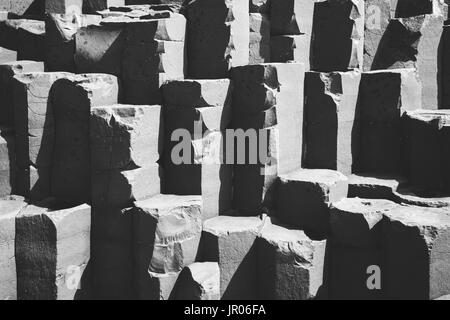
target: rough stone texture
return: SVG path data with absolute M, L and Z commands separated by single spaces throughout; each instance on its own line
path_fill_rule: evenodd
M 183 268 L 195 262 L 197 254 L 202 228 L 202 207 L 201 196 L 185 196 L 159 195 L 147 200 L 136 202 L 133 211 L 133 225 L 134 275 L 134 282 L 139 300 L 152 300 L 170 297 L 170 292 L 162 296 L 159 286 L 163 282 L 161 277 L 166 278 L 173 278 L 181 272 Z M 172 288 L 175 284 L 173 281 Z
M 249 64 L 253 64 L 266 63 L 271 61 L 271 50 L 270 19 L 268 15 L 257 13 L 250 13 L 250 36 L 249 59 Z
M 245 32 L 249 29 L 249 4 L 248 0 L 233 0 L 229 1 L 219 0 L 206 0 L 192 1 L 185 2 L 185 12 L 187 19 L 187 57 L 189 62 L 187 74 L 189 78 L 204 79 L 211 79 L 224 78 L 228 76 L 228 71 L 233 67 L 247 65 L 249 62 L 249 32 Z
M 443 15 L 447 18 L 448 10 L 447 5 L 441 0 L 390 0 L 391 6 L 392 18 L 401 18 L 417 16 L 427 14 Z
M 368 71 L 372 70 L 374 60 L 378 54 L 380 43 L 382 43 L 383 38 L 391 18 L 391 0 L 365 0 L 365 18 L 364 41 L 364 51 L 363 70 Z
M 272 35 L 297 35 L 304 34 L 307 38 L 311 39 L 313 27 L 314 9 L 314 1 L 304 0 L 270 0 L 271 21 L 272 20 L 271 30 Z
M 121 105 L 103 106 L 91 108 L 90 129 L 91 161 L 93 170 L 105 170 L 126 168 L 130 166 L 145 167 L 145 166 L 159 161 L 162 150 L 162 121 L 161 106 L 143 106 Z
M 15 242 L 16 248 L 18 300 L 73 300 L 76 296 L 78 289 L 78 284 L 90 259 L 90 243 L 91 209 L 87 204 L 78 207 L 65 209 L 58 209 L 30 206 L 21 211 L 16 220 L 16 238 Z
M 307 72 L 305 82 L 305 131 L 304 166 L 311 169 L 324 169 L 337 170 L 345 174 L 351 174 L 353 170 L 353 164 L 358 152 L 355 141 L 358 137 L 356 134 L 358 123 L 357 107 L 358 93 L 361 77 L 359 72 L 333 73 L 329 74 L 325 73 Z
M 15 50 L 11 50 L 6 48 L 0 47 L 0 63 L 7 63 L 15 61 L 17 61 L 17 53 Z
M 218 263 L 212 262 L 205 262 L 203 263 L 195 263 L 185 268 L 179 277 L 176 287 L 177 290 L 175 298 L 177 300 L 190 300 L 194 301 L 201 300 L 214 300 L 212 301 L 220 300 L 220 269 Z
M 13 94 L 13 77 L 21 73 L 40 72 L 44 71 L 44 66 L 42 62 L 26 61 L 21 61 L 19 62 L 12 62 L 4 63 L 0 64 L 0 125 L 7 126 L 13 126 L 14 122 Z
M 358 112 L 360 116 L 360 127 L 358 131 L 359 141 L 359 156 L 355 164 L 356 173 L 366 173 L 386 175 L 398 175 L 403 173 L 404 169 L 403 149 L 407 143 L 402 134 L 402 126 L 401 117 L 404 112 L 410 110 L 421 109 L 421 86 L 414 69 L 402 69 L 404 70 L 381 71 L 362 73 L 358 106 Z
M 226 163 L 226 157 L 224 153 L 225 139 L 224 131 L 228 126 L 231 120 L 231 95 L 233 87 L 229 79 L 220 79 L 218 80 L 194 80 L 172 81 L 165 84 L 162 88 L 164 100 L 164 117 L 165 135 L 163 164 L 164 168 L 164 192 L 169 194 L 188 195 L 203 195 L 204 207 L 204 219 L 212 218 L 230 209 L 231 205 L 232 175 L 232 166 Z M 180 143 L 190 149 L 180 152 Z M 180 135 L 176 133 L 182 131 Z M 186 152 L 190 152 L 189 156 Z
M 410 300 L 435 299 L 449 292 L 450 277 L 448 268 L 450 256 L 449 243 L 450 217 L 448 210 L 436 209 L 427 209 L 410 206 L 403 206 L 386 214 L 382 232 L 383 238 L 383 273 L 384 277 L 383 284 L 387 299 L 406 299 Z
M 118 103 L 118 85 L 117 78 L 111 75 L 101 74 L 86 74 L 60 80 L 56 82 L 53 89 L 52 100 L 55 119 L 55 147 L 52 159 L 52 175 L 51 188 L 52 195 L 69 203 L 78 204 L 90 201 L 91 169 L 91 158 L 89 142 L 90 138 L 90 112 L 93 107 L 101 105 L 112 105 Z
M 441 98 L 440 72 L 441 40 L 443 30 L 444 18 L 442 15 L 422 15 L 417 17 L 392 19 L 389 24 L 386 31 L 384 42 L 373 62 L 372 69 L 376 70 L 406 68 L 417 68 L 420 81 L 422 85 L 422 97 L 421 101 L 423 109 L 439 109 L 442 103 Z
M 312 55 L 311 69 L 315 71 L 327 72 L 338 71 L 346 71 L 350 69 L 361 69 L 363 65 L 364 41 L 364 1 L 358 0 L 329 0 L 315 3 L 313 31 L 313 38 L 311 51 Z
M 26 14 L 30 15 L 37 14 L 42 14 L 44 11 L 44 0 L 0 0 L 0 10 L 4 10 L 14 14 L 20 15 L 24 15 Z
M 2 199 L 0 202 L 0 301 L 9 300 L 17 300 L 17 279 L 16 272 L 15 249 L 15 221 L 16 217 L 27 204 L 23 200 L 15 199 Z
M 75 37 L 80 28 L 90 25 L 97 25 L 101 22 L 101 17 L 97 15 L 62 14 L 48 14 L 46 17 L 46 51 L 45 62 L 47 71 L 61 71 L 76 72 L 74 56 L 76 51 Z
M 17 186 L 16 185 L 15 158 L 16 152 L 14 135 L 11 129 L 6 127 L 0 127 L 0 197 L 6 196 L 11 194 L 16 191 Z
M 268 220 L 265 224 L 257 241 L 257 247 L 258 263 L 257 267 L 258 273 L 258 298 L 265 300 L 306 300 L 323 298 L 327 296 L 327 290 L 324 286 L 324 277 L 326 277 L 325 260 L 326 241 L 314 241 L 309 238 L 301 231 L 289 229 L 272 223 Z
M 50 180 L 51 162 L 53 151 L 54 142 L 55 126 L 53 103 L 50 98 L 50 94 L 54 84 L 57 80 L 72 76 L 68 73 L 52 73 L 36 72 L 16 75 L 14 79 L 13 88 L 14 122 L 16 141 L 18 148 L 18 194 L 33 199 L 40 200 L 50 195 Z
M 280 63 L 291 62 L 295 61 L 304 64 L 306 70 L 310 70 L 310 45 L 311 39 L 304 35 L 299 35 L 295 36 L 272 36 L 270 41 L 271 51 L 271 61 Z
M 80 14 L 82 13 L 83 5 L 84 0 L 45 0 L 45 12 L 47 13 L 66 14 Z
M 132 166 L 127 168 L 102 171 L 93 171 L 91 180 L 92 182 L 92 202 L 94 206 L 113 206 L 121 208 L 125 208 L 131 205 L 133 201 L 142 200 L 160 193 L 161 191 L 161 170 L 159 164 L 150 164 L 141 168 L 136 168 Z
M 250 5 L 250 13 L 270 13 L 270 10 L 271 0 L 251 0 L 249 1 Z
M 202 249 L 202 261 L 218 262 L 220 270 L 220 297 L 224 300 L 251 300 L 257 298 L 257 264 L 256 239 L 263 225 L 263 221 L 256 217 L 237 217 L 221 216 L 206 221 L 203 226 Z
M 330 212 L 329 207 L 331 203 L 335 202 L 347 197 L 348 191 L 348 179 L 342 174 L 338 172 L 329 170 L 305 170 L 301 169 L 287 174 L 280 175 L 277 189 L 276 206 L 276 212 L 277 216 L 282 222 L 302 229 L 310 236 L 314 238 L 324 239 L 329 233 L 329 216 Z
M 448 168 L 448 162 L 450 158 L 449 144 L 450 134 L 450 112 L 446 110 L 433 111 L 429 110 L 418 110 L 406 113 L 407 131 L 409 138 L 409 155 L 408 153 L 409 165 L 408 176 L 412 185 L 416 187 L 419 194 L 427 196 L 432 196 L 438 194 L 443 191 L 450 192 L 450 176 Z
M 135 294 L 133 286 L 133 250 L 132 215 L 130 211 L 111 206 L 93 207 L 92 212 L 92 231 L 91 235 L 92 243 L 91 257 L 92 269 L 92 281 L 93 295 L 95 299 L 108 300 L 127 300 L 135 298 Z
M 97 11 L 104 10 L 111 7 L 121 7 L 125 5 L 126 4 L 126 0 L 83 0 L 83 11 L 86 13 L 96 13 Z
M 401 184 L 404 183 L 404 179 L 400 178 L 385 176 L 375 175 L 361 174 L 353 175 L 349 176 L 349 192 L 348 197 L 351 198 L 376 199 L 383 199 L 390 200 L 394 201 L 394 194 L 398 189 Z

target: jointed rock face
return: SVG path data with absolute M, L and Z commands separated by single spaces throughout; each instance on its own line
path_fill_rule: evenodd
M 0 300 L 312 300 L 449 299 L 450 293 L 450 42 L 447 1 L 429 0 L 0 0 Z

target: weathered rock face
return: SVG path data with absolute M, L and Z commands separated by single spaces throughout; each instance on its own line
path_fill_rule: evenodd
M 136 208 L 132 209 L 133 213 L 133 243 L 135 276 L 134 281 L 137 291 L 138 299 L 147 300 L 167 300 L 170 296 L 178 276 L 184 267 L 195 263 L 202 229 L 202 208 L 201 197 L 195 196 L 182 196 L 160 195 L 149 199 L 135 203 Z M 168 284 L 172 287 L 163 288 L 170 279 L 174 279 Z
M 46 17 L 46 53 L 45 60 L 47 71 L 63 71 L 76 72 L 74 56 L 76 49 L 75 38 L 80 28 L 90 25 L 97 25 L 101 22 L 101 17 L 97 15 L 64 14 L 63 14 L 48 14 Z
M 437 109 L 442 105 L 441 98 L 440 75 L 439 73 L 441 68 L 439 60 L 443 26 L 445 18 L 441 15 L 423 15 L 415 17 L 392 19 L 387 28 L 384 42 L 373 62 L 372 70 L 394 69 L 405 68 L 417 68 L 422 87 L 422 108 L 427 109 Z
M 13 126 L 14 124 L 13 92 L 13 79 L 16 75 L 24 73 L 37 72 L 44 72 L 44 66 L 42 62 L 26 61 L 22 61 L 20 62 L 11 62 L 5 63 L 0 65 L 0 125 L 5 126 Z
M 270 62 L 271 60 L 271 45 L 270 24 L 270 20 L 269 16 L 265 14 L 255 13 L 250 13 L 250 36 L 249 59 L 249 64 L 256 64 Z
M 15 219 L 20 212 L 27 204 L 21 199 L 2 199 L 0 202 L 0 276 L 0 300 L 17 300 L 17 280 L 15 254 Z
M 357 104 L 359 87 L 361 78 L 360 73 L 354 72 L 326 74 L 328 73 L 307 72 L 305 80 L 305 140 L 304 166 L 313 169 L 324 169 L 337 170 L 345 174 L 352 174 L 354 160 L 357 156 L 358 148 L 355 147 L 355 141 L 359 137 L 355 135 L 358 125 Z
M 230 1 L 218 0 L 202 0 L 200 1 L 187 1 L 185 4 L 185 14 L 187 18 L 187 57 L 189 61 L 188 70 L 187 74 L 189 78 L 201 79 L 211 79 L 224 78 L 228 76 L 228 71 L 233 67 L 247 65 L 249 62 L 249 45 L 250 41 L 248 32 L 241 32 L 244 30 L 249 30 L 249 2 L 246 0 L 234 0 Z
M 220 300 L 220 269 L 218 263 L 210 262 L 203 263 L 195 263 L 185 268 L 179 277 L 177 284 L 176 300 Z
M 66 14 L 81 14 L 83 9 L 83 4 L 84 0 L 45 0 L 45 12 L 47 13 Z
M 312 64 L 311 69 L 315 71 L 329 72 L 336 71 L 346 71 L 350 69 L 361 69 L 363 64 L 364 40 L 364 2 L 359 0 L 347 0 L 343 1 L 329 0 L 315 3 L 312 46 L 311 50 L 312 54 Z
M 193 80 L 171 81 L 165 84 L 162 88 L 164 100 L 164 123 L 165 131 L 163 164 L 164 170 L 164 192 L 169 194 L 190 195 L 203 195 L 203 215 L 204 219 L 212 218 L 230 209 L 231 205 L 232 179 L 232 163 L 227 164 L 225 150 L 226 144 L 225 130 L 231 122 L 231 98 L 233 86 L 229 79 L 219 80 Z
M 384 288 L 387 299 L 435 299 L 448 292 L 449 278 L 448 270 L 449 258 L 449 240 L 450 218 L 448 210 L 436 209 L 426 209 L 409 206 L 403 206 L 386 214 L 382 230 L 384 255 L 383 260 Z
M 56 81 L 70 76 L 68 73 L 51 73 L 38 72 L 34 73 L 20 74 L 14 78 L 13 88 L 14 122 L 16 142 L 18 149 L 18 167 L 17 165 L 18 194 L 28 197 L 33 200 L 41 200 L 50 196 L 50 183 L 51 169 L 55 132 L 55 128 L 54 105 L 49 97 L 53 86 Z
M 221 216 L 206 221 L 203 226 L 203 240 L 201 260 L 206 261 L 218 262 L 220 270 L 220 293 L 221 299 L 228 300 L 241 300 L 256 299 L 257 295 L 257 275 L 255 271 L 257 267 L 256 245 L 255 241 L 262 227 L 263 221 L 255 217 L 235 217 Z
M 258 274 L 258 298 L 266 300 L 304 300 L 326 298 L 327 294 L 323 277 L 326 275 L 325 264 L 325 257 L 326 241 L 314 241 L 309 238 L 301 231 L 288 229 L 284 227 L 273 224 L 270 221 L 265 224 L 257 241 L 257 250 L 258 262 L 257 266 Z
M 29 14 L 33 15 L 34 14 L 42 14 L 44 11 L 44 0 L 0 0 L 0 10 L 8 11 L 14 14 L 20 15 Z
M 450 113 L 446 110 L 435 111 L 427 110 L 419 110 L 406 113 L 407 133 L 409 136 L 409 155 L 408 153 L 409 164 L 408 177 L 420 195 L 428 196 L 439 195 L 439 193 L 450 191 L 450 176 L 448 168 L 448 162 L 450 154 L 448 144 L 450 133 L 450 125 L 449 127 Z
M 73 300 L 76 296 L 83 273 L 89 261 L 90 255 L 90 242 L 91 210 L 89 206 L 83 205 L 78 207 L 66 209 L 49 209 L 41 207 L 29 206 L 22 210 L 16 219 L 16 237 L 15 242 L 16 250 L 18 299 L 23 300 Z
M 405 111 L 419 109 L 421 105 L 421 86 L 415 69 L 398 69 L 400 70 L 367 72 L 362 74 L 359 94 L 358 111 L 360 118 L 360 123 L 358 131 L 359 141 L 359 155 L 356 160 L 355 167 L 356 172 L 386 175 L 398 175 L 403 173 L 404 166 L 403 151 L 406 141 L 402 134 L 402 127 L 401 116 Z
M 276 206 L 276 212 L 277 216 L 282 222 L 306 231 L 308 235 L 316 239 L 325 239 L 329 232 L 329 207 L 331 203 L 335 202 L 347 197 L 348 191 L 348 179 L 342 174 L 338 172 L 329 170 L 305 170 L 301 169 L 287 174 L 280 175 L 277 189 Z
M 91 167 L 90 162 L 91 158 L 89 142 L 90 138 L 90 112 L 93 107 L 101 105 L 112 105 L 118 103 L 118 85 L 117 78 L 111 75 L 101 74 L 86 74 L 63 79 L 55 83 L 53 90 L 52 100 L 55 119 L 55 149 L 53 153 L 51 191 L 53 196 L 73 204 L 89 202 L 91 198 Z
M 0 127 L 0 197 L 6 196 L 11 194 L 16 191 L 17 185 L 16 186 L 15 157 L 15 142 L 14 135 L 11 129 L 4 127 Z

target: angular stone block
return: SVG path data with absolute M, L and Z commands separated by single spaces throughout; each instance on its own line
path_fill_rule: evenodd
M 26 15 L 24 14 L 37 15 L 44 13 L 44 1 L 37 0 L 2 0 L 0 3 L 0 10 L 4 10 L 18 15 Z
M 76 207 L 64 209 L 29 206 L 24 210 L 22 210 L 16 219 L 16 251 L 18 300 L 73 300 L 76 296 L 83 273 L 90 259 L 90 242 L 91 210 L 88 204 Z
M 306 70 L 310 70 L 310 45 L 311 39 L 304 35 L 300 35 L 296 36 L 275 36 L 271 37 L 270 43 L 271 61 L 281 63 L 292 62 L 296 62 L 303 63 Z
M 17 61 L 17 51 L 8 49 L 6 48 L 0 47 L 0 63 L 6 63 L 10 62 Z
M 92 246 L 92 282 L 95 299 L 126 300 L 134 298 L 133 279 L 133 249 L 132 216 L 129 210 L 123 210 L 119 208 L 110 206 L 111 207 L 93 207 L 92 212 L 92 228 L 91 232 Z
M 15 255 L 15 221 L 16 217 L 27 204 L 23 200 L 3 199 L 0 202 L 0 280 L 0 300 L 17 300 L 17 281 Z
M 100 170 L 119 169 L 126 168 L 132 165 L 143 167 L 159 161 L 162 150 L 162 115 L 160 106 L 141 106 L 121 105 L 91 108 L 90 129 L 91 163 L 94 170 Z
M 176 286 L 176 290 L 175 300 L 193 300 L 216 301 L 220 299 L 220 271 L 218 263 L 210 262 L 206 262 L 202 263 L 195 263 L 186 267 L 180 275 Z
M 84 0 L 45 0 L 45 13 L 67 14 L 81 14 L 83 8 Z
M 288 172 L 301 167 L 302 150 L 303 142 L 303 116 L 304 94 L 304 76 L 305 68 L 303 64 L 299 63 L 286 64 L 282 63 L 273 63 L 241 67 L 233 69 L 232 79 L 234 84 L 233 99 L 233 115 L 234 119 L 238 119 L 250 116 L 263 116 L 260 114 L 275 106 L 279 135 L 279 169 L 280 173 Z M 251 129 L 261 129 L 264 127 L 258 126 Z M 237 129 L 240 127 L 233 126 Z
M 63 79 L 54 84 L 52 101 L 55 118 L 55 151 L 53 155 L 52 182 L 52 195 L 61 200 L 65 200 L 74 204 L 88 202 L 90 198 L 91 172 L 90 135 L 89 124 L 91 109 L 96 106 L 115 105 L 118 101 L 118 82 L 115 76 L 104 74 L 88 74 L 75 76 L 69 79 Z
M 46 17 L 46 55 L 45 60 L 47 71 L 61 71 L 76 72 L 74 56 L 76 51 L 75 37 L 80 28 L 89 26 L 90 25 L 99 25 L 101 20 L 101 16 L 95 15 L 65 14 L 48 14 Z
M 310 236 L 321 238 L 329 234 L 329 227 L 330 207 L 331 203 L 335 202 L 347 197 L 348 191 L 348 179 L 342 174 L 336 171 L 326 170 L 299 170 L 286 174 L 280 175 L 276 196 L 276 208 L 277 216 L 282 222 L 302 229 Z
M 23 168 L 17 167 L 15 174 L 15 193 L 33 201 L 39 201 L 49 197 L 50 193 L 51 167 L 44 167 L 36 168 L 33 166 Z
M 445 18 L 441 15 L 422 15 L 417 17 L 392 19 L 388 25 L 382 47 L 380 48 L 376 58 L 373 63 L 373 70 L 408 68 L 416 68 L 418 72 L 418 76 L 422 85 L 422 96 L 421 103 L 423 109 L 437 109 L 441 107 L 441 96 L 443 92 L 440 86 L 441 70 L 440 64 L 442 31 Z
M 134 258 L 135 275 L 134 282 L 140 300 L 150 300 L 160 296 L 159 280 L 166 275 L 180 274 L 184 267 L 195 262 L 199 245 L 202 227 L 202 202 L 200 196 L 188 196 L 158 195 L 147 200 L 136 202 L 133 210 Z
M 304 0 L 289 0 L 285 1 L 281 0 L 271 0 L 270 4 L 272 28 L 272 35 L 296 35 L 305 34 L 310 40 L 313 28 L 314 6 L 314 1 Z
M 161 171 L 158 164 L 151 164 L 141 168 L 132 167 L 119 170 L 119 169 L 100 171 L 92 171 L 92 202 L 94 206 L 112 206 L 120 208 L 124 208 L 130 206 L 133 201 L 140 200 L 153 196 L 161 192 Z
M 390 0 L 391 6 L 392 18 L 404 18 L 411 17 L 428 14 L 441 15 L 447 18 L 448 11 L 447 4 L 444 3 L 444 1 L 436 0 Z
M 106 9 L 112 7 L 119 7 L 124 6 L 126 1 L 124 0 L 83 0 L 83 11 L 86 13 L 90 13 L 94 14 L 98 11 Z
M 326 277 L 325 258 L 326 241 L 314 241 L 309 238 L 301 231 L 288 229 L 279 225 L 267 222 L 261 232 L 260 237 L 257 241 L 258 263 L 257 269 L 258 273 L 258 286 L 259 298 L 265 300 L 306 300 L 323 298 L 327 296 L 324 282 Z
M 437 195 L 441 192 L 450 192 L 450 174 L 448 168 L 448 162 L 450 158 L 449 144 L 450 134 L 450 128 L 449 124 L 450 118 L 450 112 L 447 110 L 439 110 L 435 111 L 429 110 L 418 110 L 406 113 L 407 132 L 409 143 L 409 151 L 408 156 L 409 166 L 408 175 L 412 185 L 415 187 L 419 195 L 430 196 Z
M 365 0 L 365 18 L 364 41 L 363 71 L 369 71 L 373 69 L 373 63 L 379 50 L 379 48 L 391 18 L 391 0 Z
M 230 1 L 218 0 L 203 0 L 199 1 L 188 1 L 185 5 L 185 12 L 187 19 L 187 32 L 188 36 L 187 40 L 188 78 L 209 79 L 226 78 L 230 69 L 235 67 L 249 64 L 249 45 L 250 41 L 249 30 L 249 2 L 246 0 L 234 0 Z
M 17 40 L 18 44 L 17 51 L 17 59 L 21 60 L 44 61 L 45 57 L 45 24 L 43 21 L 31 20 L 11 20 L 17 30 Z
M 14 62 L 2 63 L 0 66 L 0 125 L 9 126 L 13 126 L 14 122 L 13 95 L 13 78 L 17 75 L 22 73 L 39 72 L 44 72 L 44 65 L 42 62 L 26 61 L 21 61 L 19 62 Z
M 16 191 L 15 159 L 16 155 L 15 141 L 14 136 L 12 130 L 8 128 L 0 127 L 0 197 L 6 196 L 11 194 Z
M 348 197 L 351 198 L 374 199 L 384 199 L 394 201 L 395 197 L 394 194 L 402 184 L 406 181 L 403 179 L 405 178 L 374 175 L 361 174 L 349 176 L 349 190 Z
M 383 267 L 382 272 L 384 289 L 386 294 L 386 299 L 398 299 L 421 300 L 435 299 L 449 292 L 449 270 L 448 266 L 450 262 L 449 245 L 450 216 L 448 210 L 438 209 L 431 209 L 409 206 L 404 206 L 385 214 L 382 232 L 383 238 Z
M 375 200 L 355 198 L 345 198 L 332 204 L 330 210 L 330 214 L 331 236 L 334 243 L 351 247 L 356 247 L 362 249 L 374 249 L 380 247 L 381 226 L 381 222 L 383 218 L 383 214 L 396 208 L 400 205 L 387 200 Z
M 256 217 L 237 217 L 221 216 L 206 221 L 203 226 L 203 232 L 202 261 L 218 262 L 220 271 L 220 297 L 224 300 L 235 300 L 256 299 L 257 295 L 257 275 L 255 271 L 257 267 L 256 245 L 255 241 L 264 222 Z
M 363 65 L 364 43 L 364 1 L 358 0 L 346 0 L 342 1 L 328 0 L 328 1 L 315 2 L 312 44 L 311 50 L 312 56 L 311 69 L 315 71 L 327 72 L 340 71 L 345 71 L 353 69 L 361 69 Z
M 231 81 L 227 79 L 219 79 L 217 80 L 189 80 L 169 81 L 162 86 L 164 105 L 168 107 L 189 108 L 194 108 L 198 109 L 208 107 L 223 107 L 231 105 L 232 91 L 233 87 Z
M 257 13 L 250 13 L 250 37 L 249 60 L 249 64 L 267 63 L 271 61 L 271 57 L 270 26 L 270 20 L 268 15 Z
M 397 175 L 402 174 L 404 160 L 401 152 L 406 143 L 402 135 L 402 129 L 401 116 L 405 111 L 419 109 L 421 104 L 421 86 L 414 69 L 397 70 L 362 73 L 358 106 L 358 111 L 360 118 L 360 128 L 358 132 L 360 141 L 359 156 L 355 163 L 355 172 L 388 175 Z
M 269 13 L 270 9 L 270 3 L 272 3 L 268 0 L 250 0 L 250 13 Z
M 324 169 L 337 170 L 345 174 L 352 174 L 354 160 L 357 156 L 357 137 L 355 133 L 358 123 L 357 107 L 358 93 L 361 77 L 360 73 L 356 72 L 336 73 L 326 73 L 308 72 L 305 78 L 305 143 L 304 166 L 311 169 Z

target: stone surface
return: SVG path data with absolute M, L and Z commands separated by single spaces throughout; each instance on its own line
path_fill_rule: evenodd
M 329 223 L 330 207 L 331 203 L 335 202 L 347 197 L 348 191 L 348 179 L 342 174 L 336 171 L 326 170 L 305 170 L 301 169 L 287 174 L 280 175 L 276 195 L 276 212 L 277 216 L 282 222 L 292 226 L 300 228 L 306 232 L 308 236 L 318 239 L 324 239 L 329 233 Z
M 281 63 L 292 62 L 296 62 L 303 63 L 307 71 L 310 69 L 310 45 L 311 39 L 304 35 L 300 35 L 294 36 L 288 35 L 290 36 L 272 36 L 270 41 L 271 51 L 271 61 Z
M 443 94 L 440 83 L 440 73 L 441 39 L 443 30 L 444 18 L 442 15 L 422 15 L 416 17 L 392 19 L 387 28 L 383 45 L 379 50 L 377 56 L 373 62 L 372 69 L 375 70 L 409 68 L 416 68 L 422 85 L 422 97 L 421 101 L 423 109 L 440 109 L 442 102 L 441 94 Z
M 76 296 L 83 273 L 90 259 L 90 244 L 91 210 L 87 204 L 78 207 L 65 209 L 30 206 L 21 211 L 16 220 L 16 240 L 17 284 L 19 300 L 73 300 Z
M 16 152 L 14 135 L 11 129 L 4 127 L 0 127 L 0 197 L 6 196 L 11 194 L 17 191 L 15 165 L 15 158 Z
M 237 217 L 221 216 L 206 221 L 203 226 L 202 252 L 201 261 L 218 262 L 220 270 L 220 297 L 224 300 L 245 300 L 257 298 L 257 276 L 256 271 L 257 265 L 256 246 L 255 242 L 260 230 L 263 225 L 263 221 L 256 217 Z
M 363 65 L 364 43 L 364 1 L 358 0 L 346 0 L 342 1 L 328 0 L 328 1 L 315 2 L 313 32 L 313 38 L 311 50 L 312 56 L 311 69 L 315 71 L 327 72 L 338 71 L 345 71 L 353 69 L 361 69 Z
M 378 71 L 363 73 L 361 79 L 360 92 L 358 106 L 358 112 L 360 116 L 360 124 L 358 132 L 359 140 L 359 156 L 355 164 L 355 172 L 360 173 L 368 173 L 386 175 L 402 175 L 404 170 L 404 161 L 403 150 L 407 143 L 402 133 L 403 127 L 401 117 L 405 111 L 419 109 L 421 108 L 421 84 L 415 69 L 389 70 L 391 71 Z
M 189 62 L 187 74 L 189 78 L 206 79 L 225 78 L 232 67 L 247 65 L 249 62 L 249 45 L 250 41 L 249 32 L 249 2 L 246 0 L 234 0 L 230 1 L 218 0 L 201 0 L 199 1 L 187 1 L 185 4 L 185 13 L 187 20 L 187 32 L 188 36 L 187 41 L 187 57 Z
M 96 106 L 118 104 L 118 82 L 115 76 L 103 74 L 86 74 L 76 76 L 56 82 L 53 89 L 52 101 L 55 118 L 55 149 L 52 160 L 52 195 L 59 199 L 75 204 L 89 202 L 91 198 L 90 190 L 91 180 L 90 128 L 90 117 L 91 109 Z
M 355 133 L 358 126 L 358 120 L 357 107 L 358 93 L 361 77 L 359 72 L 333 73 L 327 73 L 307 72 L 305 82 L 305 131 L 304 166 L 313 169 L 324 169 L 337 170 L 345 174 L 351 174 L 358 150 L 355 141 L 359 138 Z
M 349 192 L 348 197 L 351 198 L 376 199 L 383 199 L 395 201 L 395 194 L 402 183 L 404 183 L 405 178 L 400 178 L 385 176 L 374 175 L 364 174 L 356 174 L 349 176 Z
M 450 218 L 448 210 L 436 209 L 427 209 L 410 206 L 403 206 L 386 214 L 382 230 L 383 242 L 383 262 L 384 288 L 387 299 L 404 299 L 421 300 L 435 299 L 449 292 L 449 240 Z
M 13 78 L 17 75 L 22 73 L 39 72 L 44 71 L 44 66 L 42 62 L 26 61 L 22 61 L 18 62 L 11 62 L 0 64 L 0 125 L 7 126 L 13 126 L 14 122 L 13 94 Z
M 289 0 L 285 1 L 281 0 L 270 0 L 271 20 L 272 20 L 271 31 L 272 35 L 296 35 L 305 34 L 310 40 L 312 35 L 314 12 L 314 1 L 304 0 Z
M 82 12 L 83 6 L 85 1 L 83 0 L 45 0 L 45 11 L 46 13 L 69 14 L 81 14 Z
M 220 271 L 218 263 L 210 262 L 206 262 L 202 263 L 195 263 L 186 267 L 180 275 L 177 284 L 177 290 L 175 298 L 177 300 L 210 300 L 215 301 L 220 299 Z
M 258 263 L 257 267 L 258 273 L 258 298 L 265 300 L 306 300 L 323 298 L 327 296 L 324 279 L 326 275 L 325 258 L 326 241 L 314 241 L 307 237 L 304 232 L 283 227 L 268 221 L 265 224 L 257 241 L 257 247 Z
M 266 63 L 271 61 L 271 44 L 270 40 L 271 36 L 270 33 L 270 19 L 268 15 L 257 13 L 250 13 L 250 36 L 249 59 L 249 64 L 253 64 Z
M 157 106 L 112 105 L 104 107 L 100 106 L 91 109 L 90 128 L 91 162 L 93 170 L 123 169 L 133 165 L 139 167 L 144 167 L 159 161 L 162 150 L 162 132 L 163 134 L 161 107 Z
M 450 118 L 450 112 L 447 110 L 439 110 L 435 111 L 429 110 L 417 110 L 407 113 L 406 117 L 409 146 L 408 154 L 409 164 L 408 176 L 412 184 L 416 189 L 419 195 L 432 196 L 444 192 L 450 192 L 450 175 L 448 169 L 448 161 L 450 153 L 448 147 L 448 143 L 450 135 L 450 128 L 449 124 Z
M 187 266 L 196 261 L 202 226 L 202 207 L 201 196 L 188 196 L 158 195 L 147 200 L 136 202 L 133 211 L 133 228 L 134 266 L 135 270 L 134 283 L 137 290 L 138 299 L 149 300 L 160 297 L 160 286 L 163 278 L 172 278 L 177 275 Z
M 17 280 L 15 254 L 15 221 L 16 217 L 27 204 L 22 200 L 2 199 L 0 202 L 0 258 L 0 300 L 17 300 Z

